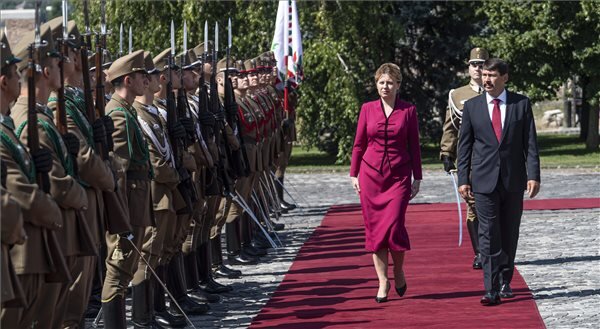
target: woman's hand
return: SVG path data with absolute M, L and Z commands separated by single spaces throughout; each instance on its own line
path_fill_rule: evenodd
M 359 194 L 360 196 L 360 189 L 359 182 L 357 177 L 350 177 L 351 179 L 352 184 L 353 188 L 358 196 Z
M 410 199 L 413 199 L 418 193 L 420 189 L 420 186 L 421 180 L 414 180 L 412 184 L 411 189 Z

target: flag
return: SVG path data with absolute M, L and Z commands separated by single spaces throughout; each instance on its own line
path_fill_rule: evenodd
M 299 23 L 297 9 L 295 0 L 279 1 L 275 27 L 275 31 L 271 47 L 277 61 L 278 75 L 279 81 L 283 82 L 286 78 L 292 82 L 292 85 L 296 85 L 303 80 L 303 71 L 302 67 L 303 55 L 300 26 Z

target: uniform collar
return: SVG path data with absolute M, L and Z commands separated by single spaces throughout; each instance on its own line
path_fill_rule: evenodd
M 480 94 L 483 92 L 483 87 L 475 82 L 471 81 L 469 83 L 470 88 L 477 93 Z
M 14 131 L 15 128 L 13 119 L 9 116 L 7 116 L 0 114 L 0 124 L 4 125 Z

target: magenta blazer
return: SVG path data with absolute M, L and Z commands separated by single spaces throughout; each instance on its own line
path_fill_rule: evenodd
M 422 175 L 418 120 L 415 106 L 407 102 L 397 99 L 392 113 L 387 119 L 380 99 L 377 100 L 365 103 L 361 107 L 353 149 L 351 163 L 350 176 L 357 177 L 362 165 L 366 165 L 379 172 L 383 172 L 384 166 L 388 166 L 391 173 L 397 172 L 405 163 L 410 165 L 415 180 L 422 180 Z

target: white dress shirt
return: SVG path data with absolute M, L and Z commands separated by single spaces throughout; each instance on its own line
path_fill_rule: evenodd
M 507 96 L 506 89 L 504 89 L 501 94 L 496 98 L 500 100 L 499 107 L 500 107 L 501 119 L 502 128 L 504 128 L 504 124 L 506 115 L 506 100 Z M 493 97 L 487 93 L 486 92 L 486 97 L 489 115 L 490 116 L 490 120 L 492 120 L 493 111 L 494 105 L 493 101 L 494 97 Z

